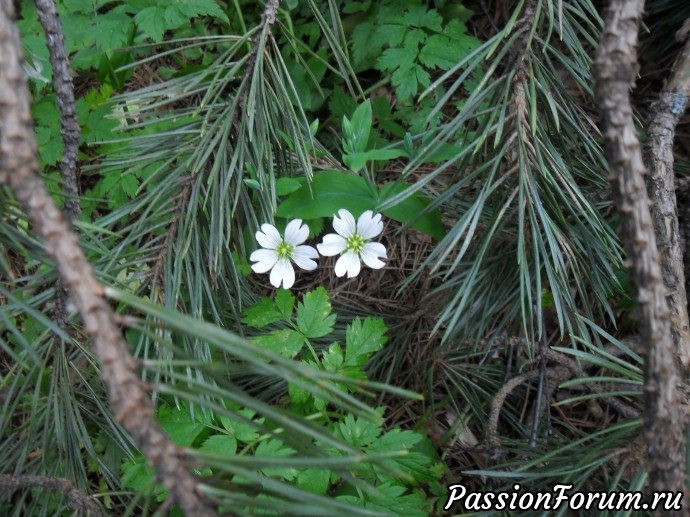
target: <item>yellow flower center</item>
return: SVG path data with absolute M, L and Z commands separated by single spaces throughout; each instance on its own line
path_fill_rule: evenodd
M 359 254 L 362 250 L 366 241 L 358 234 L 354 234 L 346 238 L 346 250 Z
M 276 253 L 279 259 L 287 259 L 289 260 L 292 256 L 295 247 L 283 241 L 276 247 Z

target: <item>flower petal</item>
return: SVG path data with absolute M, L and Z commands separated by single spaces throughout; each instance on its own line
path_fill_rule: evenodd
M 278 259 L 277 253 L 273 250 L 267 249 L 259 249 L 251 253 L 250 260 L 257 263 L 251 266 L 253 271 L 257 273 L 265 273 L 271 269 L 276 263 Z
M 318 253 L 314 247 L 306 245 L 300 245 L 302 246 L 297 246 L 292 255 L 293 261 L 302 269 L 311 271 L 317 268 L 317 263 L 312 258 L 318 258 Z
M 260 245 L 264 248 L 271 249 L 276 249 L 282 241 L 280 234 L 276 228 L 272 225 L 266 223 L 261 226 L 261 231 L 257 231 L 255 235 L 256 239 Z
M 383 244 L 376 242 L 369 242 L 364 244 L 363 251 L 367 251 L 369 253 L 382 258 L 387 258 L 387 252 L 385 247 Z
M 378 258 L 379 254 L 380 255 L 386 258 L 385 247 L 379 243 L 366 243 L 360 253 L 362 259 L 366 265 L 373 269 L 379 269 L 385 266 L 385 263 Z M 373 245 L 379 245 L 383 250 L 383 254 L 376 252 L 381 250 Z
M 309 227 L 305 224 L 303 225 L 301 219 L 296 219 L 289 222 L 285 230 L 285 242 L 294 246 L 301 244 L 308 238 L 309 232 Z
M 349 278 L 353 278 L 360 272 L 361 266 L 359 256 L 353 252 L 347 252 L 340 257 L 336 263 L 335 268 L 335 272 L 336 276 L 341 277 L 347 273 Z
M 280 259 L 273 268 L 270 275 L 270 282 L 274 287 L 279 288 L 282 281 L 284 289 L 288 289 L 293 286 L 295 279 L 295 274 L 293 268 L 288 259 Z
M 333 227 L 339 235 L 344 237 L 348 237 L 355 234 L 356 230 L 356 223 L 354 218 L 348 210 L 344 209 L 340 209 L 338 212 L 340 219 L 336 216 L 334 216 Z
M 342 236 L 334 234 L 328 234 L 323 237 L 323 242 L 317 245 L 318 252 L 324 256 L 333 256 L 342 253 L 346 248 L 346 241 Z
M 366 210 L 359 218 L 357 224 L 357 233 L 365 239 L 370 239 L 379 235 L 383 231 L 382 214 L 375 214 L 370 210 Z

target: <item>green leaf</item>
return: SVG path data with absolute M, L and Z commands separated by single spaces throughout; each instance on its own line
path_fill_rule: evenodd
M 324 217 L 330 218 L 341 208 L 347 209 L 356 217 L 365 211 L 374 208 L 377 202 L 376 193 L 363 177 L 338 171 L 325 171 L 315 175 L 311 184 L 312 196 L 307 186 L 303 187 L 291 194 L 277 207 L 276 216 L 288 218 L 314 219 Z
M 350 121 L 353 135 L 349 143 L 353 152 L 361 152 L 366 151 L 372 124 L 372 112 L 371 103 L 368 98 L 366 101 L 356 108 Z
M 326 494 L 330 485 L 330 471 L 325 469 L 306 469 L 298 473 L 296 484 L 298 488 L 311 492 L 319 494 Z
M 237 441 L 250 444 L 256 441 L 260 436 L 256 428 L 249 424 L 234 418 L 226 416 L 220 416 L 220 421 L 223 426 Z M 255 415 L 254 410 L 244 409 L 236 410 L 237 414 L 249 420 L 253 419 Z M 261 424 L 265 419 L 261 418 L 257 420 L 257 424 Z
M 214 435 L 205 440 L 199 450 L 213 454 L 219 457 L 230 457 L 234 456 L 237 450 L 237 439 L 234 437 L 227 434 L 217 434 L 219 435 Z
M 179 408 L 175 408 L 164 406 L 158 410 L 157 419 L 163 429 L 175 444 L 187 447 L 191 446 L 197 437 L 199 436 L 206 426 L 204 423 L 195 421 L 190 413 L 190 409 L 183 406 Z
M 324 370 L 331 373 L 339 373 L 344 361 L 342 350 L 338 343 L 334 343 L 330 345 L 329 349 L 322 354 L 321 362 Z
M 402 223 L 407 224 L 413 220 L 421 213 L 425 210 L 429 203 L 420 193 L 416 193 L 403 201 L 388 209 L 383 211 L 384 215 Z M 416 220 L 411 226 L 421 232 L 440 240 L 445 236 L 445 230 L 442 223 L 440 211 L 435 209 Z M 398 184 L 391 182 L 382 186 L 379 193 L 379 199 L 382 202 L 406 190 L 407 186 L 403 184 Z
M 381 428 L 374 423 L 366 419 L 356 418 L 349 413 L 342 422 L 336 426 L 336 432 L 348 443 L 357 447 L 364 447 L 369 445 L 375 441 L 382 432 Z
M 151 38 L 154 42 L 158 43 L 162 42 L 164 33 L 166 29 L 165 18 L 165 8 L 158 6 L 151 6 L 143 9 L 136 14 L 135 19 L 137 26 L 142 32 Z
M 331 305 L 326 291 L 324 287 L 319 287 L 314 290 L 304 295 L 298 306 L 296 322 L 299 329 L 306 338 L 317 338 L 322 337 L 332 332 L 336 316 L 331 314 Z
M 284 357 L 291 358 L 295 357 L 301 350 L 304 344 L 304 339 L 303 335 L 291 329 L 282 329 L 274 331 L 270 334 L 265 336 L 257 336 L 252 338 L 251 341 L 262 348 Z
M 276 180 L 276 196 L 285 196 L 303 187 L 304 183 L 293 178 L 285 177 L 281 177 Z
M 371 354 L 381 349 L 387 340 L 385 335 L 387 328 L 382 319 L 378 318 L 367 318 L 362 322 L 359 318 L 355 318 L 346 330 L 346 341 L 345 366 L 363 366 L 366 362 Z
M 279 289 L 276 294 L 275 299 L 275 305 L 282 315 L 285 321 L 289 321 L 294 308 L 295 298 L 290 292 L 289 290 L 283 289 Z
M 285 457 L 292 455 L 295 451 L 285 445 L 282 441 L 274 439 L 269 439 L 259 443 L 253 454 L 258 457 L 268 457 L 270 458 Z M 280 477 L 288 481 L 292 481 L 297 477 L 298 473 L 297 469 L 284 467 L 265 467 L 260 471 L 268 476 Z
M 401 149 L 374 149 L 364 152 L 357 152 L 348 154 L 343 156 L 343 163 L 351 170 L 356 172 L 362 169 L 368 161 L 382 161 L 389 160 L 405 156 L 409 156 L 407 152 Z
M 262 328 L 268 325 L 285 319 L 283 314 L 270 298 L 264 298 L 257 303 L 245 309 L 241 321 L 245 324 L 255 328 Z

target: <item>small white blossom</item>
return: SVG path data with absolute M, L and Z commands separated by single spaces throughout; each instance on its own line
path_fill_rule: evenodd
M 260 231 L 255 234 L 256 239 L 263 249 L 258 249 L 251 254 L 250 261 L 257 262 L 251 266 L 256 273 L 264 273 L 270 271 L 270 283 L 277 288 L 282 284 L 285 289 L 289 289 L 294 285 L 295 275 L 291 261 L 304 270 L 314 270 L 318 265 L 311 259 L 318 258 L 318 253 L 312 246 L 301 245 L 308 237 L 309 229 L 299 218 L 288 223 L 285 230 L 285 237 L 283 238 L 275 227 L 269 224 L 263 224 Z
M 318 252 L 325 256 L 331 256 L 342 254 L 335 264 L 335 275 L 342 278 L 347 272 L 348 278 L 353 278 L 359 274 L 361 267 L 361 259 L 368 266 L 374 269 L 381 269 L 386 264 L 379 258 L 387 258 L 385 246 L 377 242 L 368 242 L 373 238 L 379 235 L 383 230 L 382 215 L 374 214 L 371 210 L 365 211 L 356 222 L 353 216 L 348 210 L 341 209 L 337 212 L 340 217 L 334 215 L 333 226 L 337 234 L 328 234 L 323 237 L 323 243 L 317 244 Z

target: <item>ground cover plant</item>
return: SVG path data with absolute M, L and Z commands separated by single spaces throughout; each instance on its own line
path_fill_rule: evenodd
M 638 126 L 629 115 L 608 116 L 628 98 L 606 104 L 618 85 L 608 74 L 607 43 L 619 41 L 613 29 L 604 30 L 605 7 L 587 0 L 496 2 L 309 0 L 84 0 L 0 2 L 0 202 L 0 506 L 2 515 L 442 515 L 453 483 L 475 492 L 546 491 L 558 483 L 593 491 L 677 490 L 685 484 L 684 428 L 678 408 L 687 403 L 684 384 L 690 355 L 681 235 L 686 204 L 687 139 L 682 117 L 690 88 L 677 70 L 686 71 L 689 6 L 669 0 L 650 1 L 639 53 L 641 75 L 632 97 Z M 644 143 L 652 212 L 639 188 L 625 190 L 641 170 L 619 170 L 622 163 L 641 163 L 637 137 Z M 23 85 L 3 88 L 24 73 L 32 100 L 21 117 Z M 15 26 L 25 61 L 11 61 Z M 8 159 L 25 142 L 29 150 L 20 161 Z M 659 130 L 681 124 L 675 139 Z

